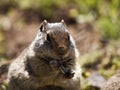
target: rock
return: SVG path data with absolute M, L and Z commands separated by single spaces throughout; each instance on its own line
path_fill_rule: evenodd
M 102 89 L 103 90 L 120 90 L 120 73 L 116 73 L 118 74 L 113 75 L 106 83 Z
M 97 90 L 102 88 L 106 82 L 105 78 L 100 74 L 96 72 L 95 72 L 93 73 L 92 73 L 88 79 L 88 81 L 89 85 L 93 87 L 98 88 Z

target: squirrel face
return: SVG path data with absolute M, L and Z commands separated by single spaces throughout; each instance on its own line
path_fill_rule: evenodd
M 60 55 L 65 55 L 63 54 L 67 53 L 70 42 L 69 40 L 69 36 L 68 32 L 60 32 L 56 30 L 56 31 L 49 32 L 47 35 L 47 39 L 51 44 L 51 45 L 56 53 Z
M 48 41 L 48 42 L 51 46 L 55 53 L 59 55 L 65 55 L 68 51 L 68 50 L 70 43 L 70 36 L 68 30 L 66 28 L 64 21 L 63 20 L 59 23 L 47 23 L 47 21 L 44 21 L 41 26 L 40 28 L 42 32 L 46 33 L 46 41 Z

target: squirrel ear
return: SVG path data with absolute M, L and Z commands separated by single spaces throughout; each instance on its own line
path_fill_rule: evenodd
M 47 24 L 47 20 L 44 20 L 40 26 L 40 30 L 41 32 L 45 31 L 45 27 Z
M 44 20 L 43 23 L 45 25 L 47 25 L 47 20 Z
M 61 22 L 66 28 L 66 25 L 63 19 L 62 18 Z
M 61 23 L 65 24 L 64 20 L 62 18 Z

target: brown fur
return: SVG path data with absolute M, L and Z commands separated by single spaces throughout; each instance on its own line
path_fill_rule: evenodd
M 8 90 L 80 90 L 80 74 L 81 72 L 79 66 L 77 65 L 76 58 L 78 53 L 77 52 L 74 42 L 73 38 L 72 38 L 63 22 L 57 23 L 48 23 L 45 21 L 44 21 L 41 26 L 35 39 L 28 48 L 26 48 L 16 60 L 10 65 L 8 77 L 9 82 L 9 86 Z

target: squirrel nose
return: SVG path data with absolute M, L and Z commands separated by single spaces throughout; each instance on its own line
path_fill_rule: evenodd
M 58 50 L 59 54 L 64 54 L 66 49 L 63 47 L 59 47 Z
M 63 47 L 59 47 L 59 51 L 65 51 L 65 48 Z

